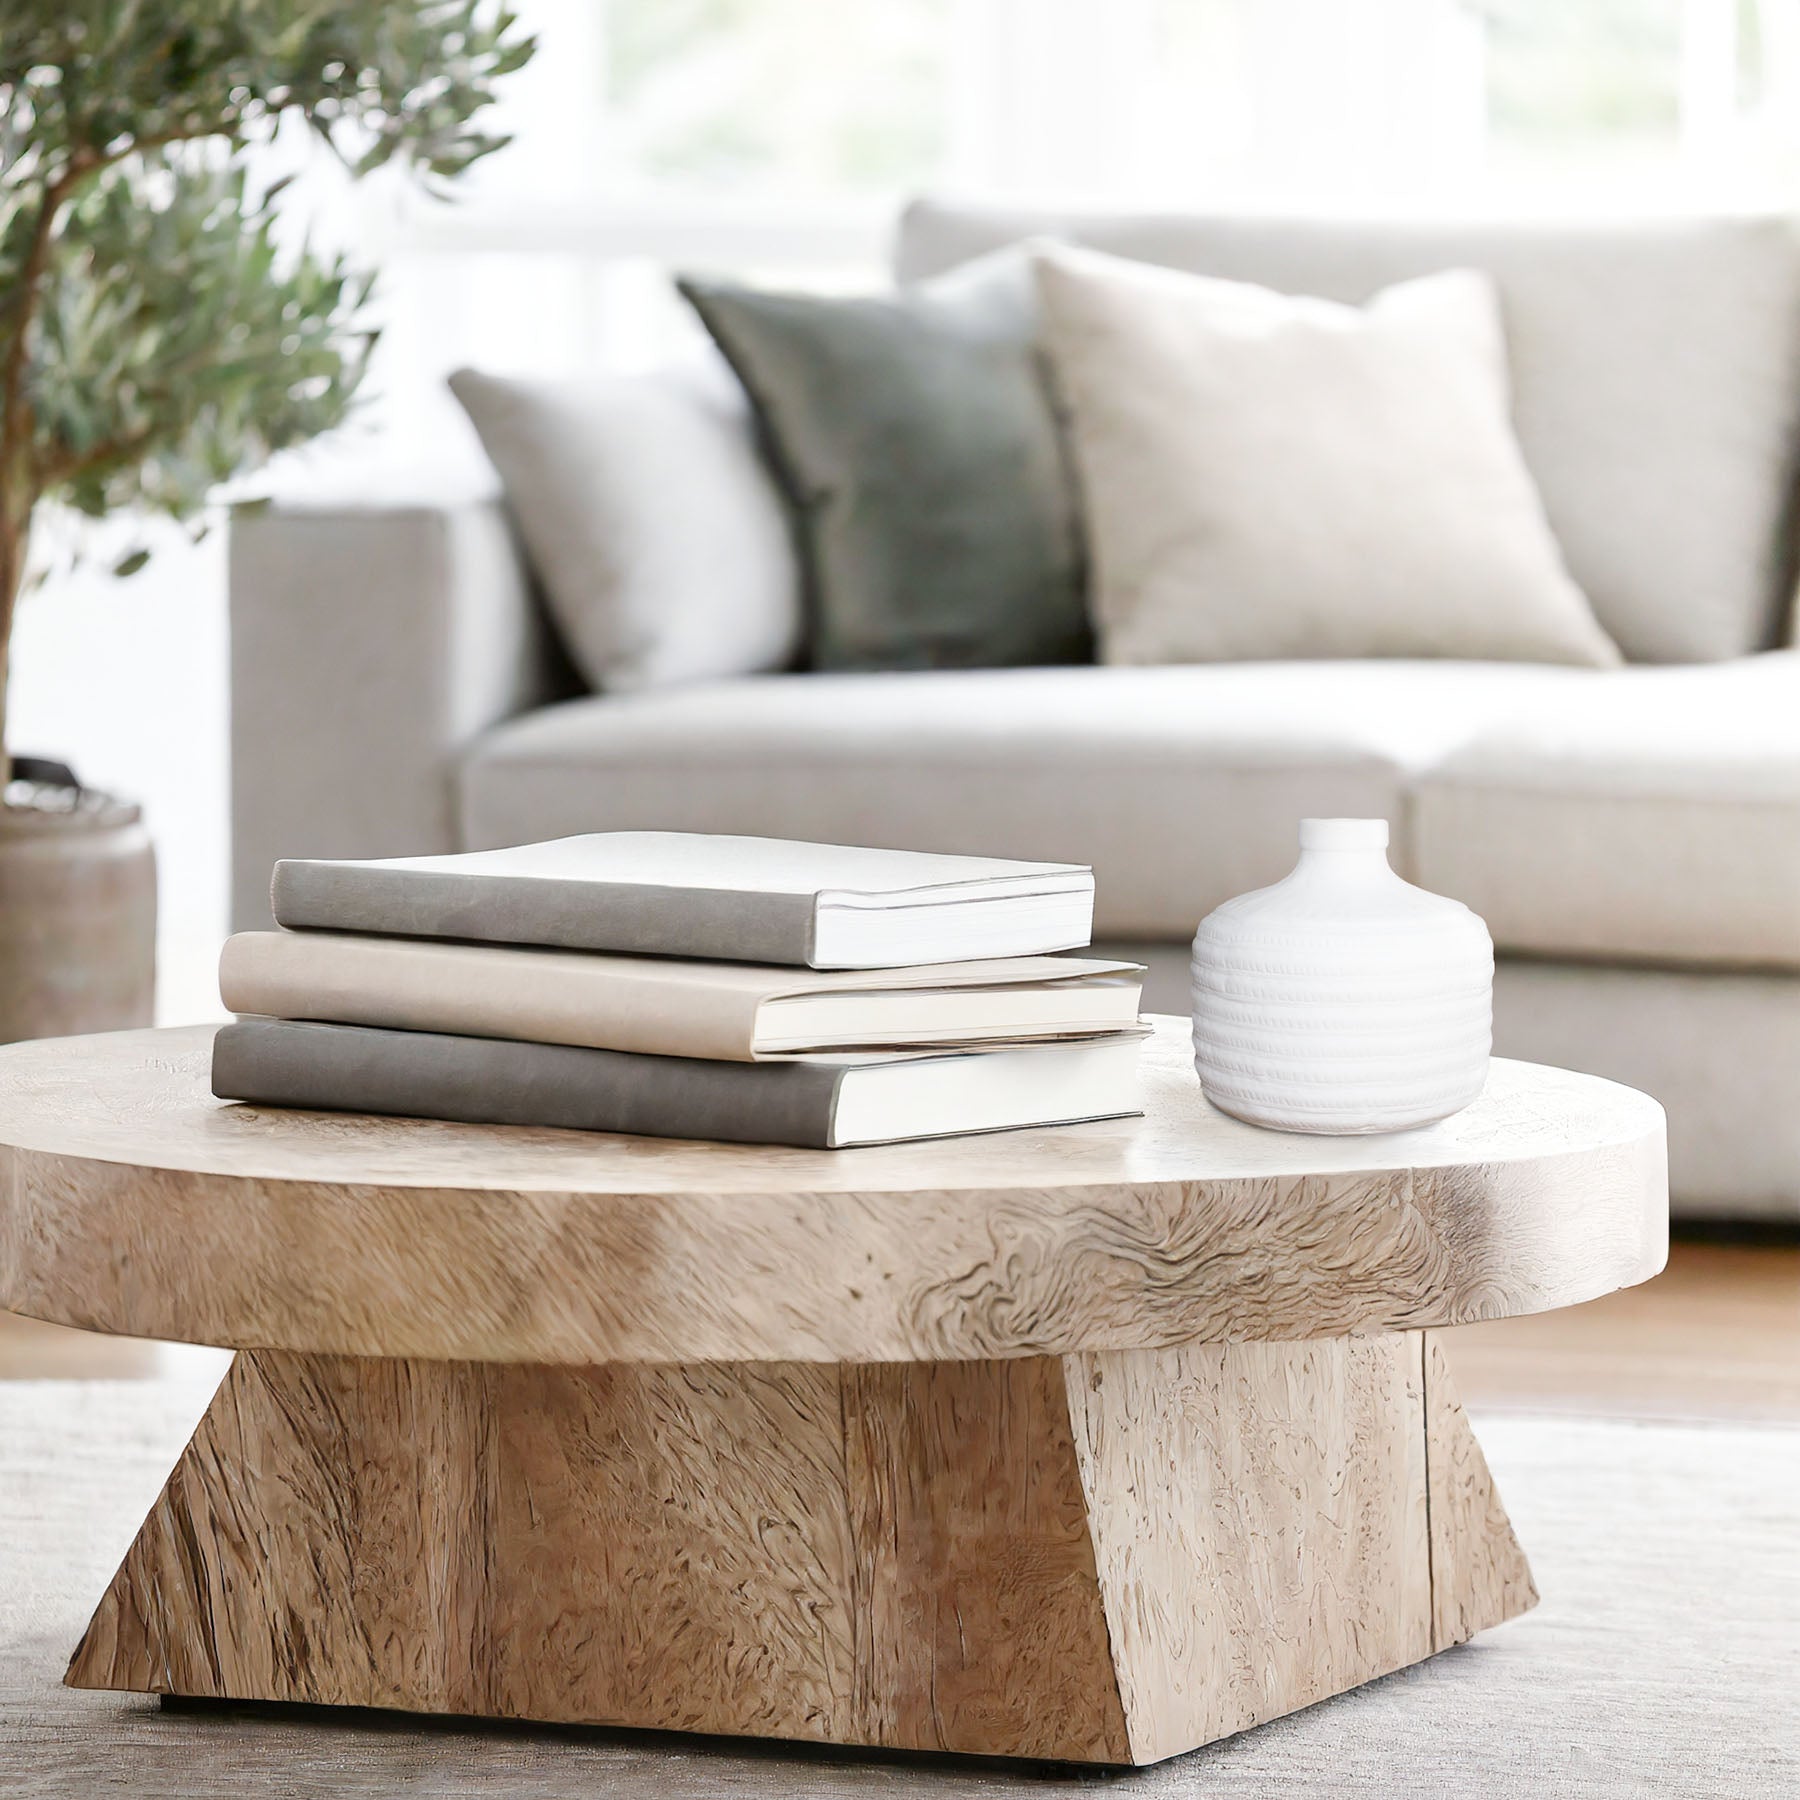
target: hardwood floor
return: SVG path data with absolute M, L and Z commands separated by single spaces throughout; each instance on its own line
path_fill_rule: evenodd
M 1444 1335 L 1464 1401 L 1473 1406 L 1638 1417 L 1800 1420 L 1800 1242 L 1747 1244 L 1676 1240 L 1665 1272 L 1647 1284 L 1559 1312 L 1462 1327 Z
M 1459 1328 L 1445 1337 L 1463 1399 L 1473 1407 L 1558 1411 L 1631 1417 L 1704 1417 L 1800 1421 L 1800 1242 L 1755 1245 L 1677 1240 L 1666 1272 L 1646 1285 L 1562 1311 Z M 0 1314 L 0 1378 L 137 1378 L 225 1364 L 222 1352 L 98 1336 Z

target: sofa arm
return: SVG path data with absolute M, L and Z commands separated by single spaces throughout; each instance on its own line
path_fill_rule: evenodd
M 383 507 L 281 506 L 238 512 L 230 526 L 232 916 L 236 930 L 268 924 L 271 865 L 280 856 L 354 857 L 456 850 L 454 768 L 468 739 L 507 717 L 568 692 L 569 680 L 498 501 L 457 504 Z

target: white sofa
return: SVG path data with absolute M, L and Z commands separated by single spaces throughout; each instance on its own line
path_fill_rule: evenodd
M 1495 1033 L 1501 1053 L 1596 1070 L 1649 1090 L 1668 1106 L 1677 1208 L 1691 1215 L 1800 1220 L 1800 654 L 1790 643 L 1800 384 L 1800 235 L 1780 220 L 1438 228 L 1185 218 L 1073 218 L 921 203 L 901 223 L 899 273 L 920 276 L 1024 235 L 1053 230 L 1124 254 L 1352 301 L 1407 275 L 1460 264 L 1489 268 L 1504 296 L 1520 436 L 1572 568 L 1632 664 L 1616 672 L 1524 665 L 1354 662 L 760 677 L 625 696 L 576 694 L 498 504 L 272 508 L 234 524 L 231 561 L 235 914 L 240 927 L 266 923 L 268 870 L 276 856 L 424 853 L 624 826 L 716 829 L 1092 862 L 1098 876 L 1097 935 L 1151 963 L 1150 1003 L 1184 1010 L 1186 942 L 1205 911 L 1286 871 L 1302 814 L 1386 815 L 1404 873 L 1481 911 L 1500 948 Z

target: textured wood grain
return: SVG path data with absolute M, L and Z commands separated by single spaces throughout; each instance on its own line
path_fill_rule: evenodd
M 843 1368 L 830 1365 L 617 1366 L 587 1370 L 268 1355 L 241 1355 L 101 1604 L 68 1672 L 71 1684 L 217 1697 L 302 1701 L 1109 1761 L 1128 1756 L 1056 1361 Z
M 866 1652 L 859 1660 L 859 1735 L 872 1742 L 1123 1763 L 1132 1759 L 1110 1653 L 1082 1484 L 1074 1453 L 1060 1359 L 1035 1358 L 1003 1362 L 847 1366 L 844 1371 L 857 1575 L 854 1610 Z
M 812 1152 L 256 1109 L 213 1101 L 206 1091 L 206 1032 L 134 1033 L 0 1048 L 0 1305 L 57 1323 L 236 1347 L 518 1363 L 959 1360 L 1403 1330 L 1564 1306 L 1649 1277 L 1667 1254 L 1663 1114 L 1646 1096 L 1588 1076 L 1497 1061 L 1485 1097 L 1442 1126 L 1384 1137 L 1331 1139 L 1258 1131 L 1212 1110 L 1193 1079 L 1183 1023 L 1165 1020 L 1145 1050 L 1143 1119 L 840 1152 Z
M 1431 1645 L 1435 1652 L 1535 1607 L 1539 1595 L 1482 1453 L 1458 1398 L 1445 1354 L 1434 1333 L 1426 1333 L 1422 1366 L 1426 1401 L 1428 1495 L 1433 1569 Z
M 454 1712 L 485 1710 L 486 1680 L 473 1677 L 457 1643 L 491 1637 L 479 1562 L 466 1554 L 492 1517 L 492 1486 L 500 1466 L 489 1380 L 444 1364 L 239 1356 L 123 1563 L 70 1668 L 69 1682 L 198 1695 L 236 1694 L 297 1701 L 340 1701 Z
M 1069 1396 L 1134 1761 L 1150 1762 L 1259 1723 L 1423 1658 L 1430 1651 L 1431 1573 L 1425 1501 L 1425 1428 L 1418 1334 L 1291 1345 L 1194 1345 L 1168 1351 L 1090 1354 L 1070 1359 Z
M 67 1675 L 72 1685 L 643 1726 L 1113 1763 L 1153 1761 L 1369 1680 L 1530 1604 L 1530 1582 L 1441 1366 L 1417 1333 L 1286 1345 L 1242 1344 L 972 1362 L 545 1367 L 244 1353 L 239 1357 L 98 1609 Z

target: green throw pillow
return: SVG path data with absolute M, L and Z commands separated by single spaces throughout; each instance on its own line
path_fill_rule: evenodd
M 1037 304 L 1030 262 L 1019 252 L 1004 252 L 887 297 L 834 297 L 762 291 L 724 282 L 684 278 L 679 285 L 743 383 L 757 414 L 767 452 L 793 512 L 808 600 L 811 667 L 823 670 L 989 667 L 1084 661 L 1092 657 L 1076 506 L 1037 346 Z

